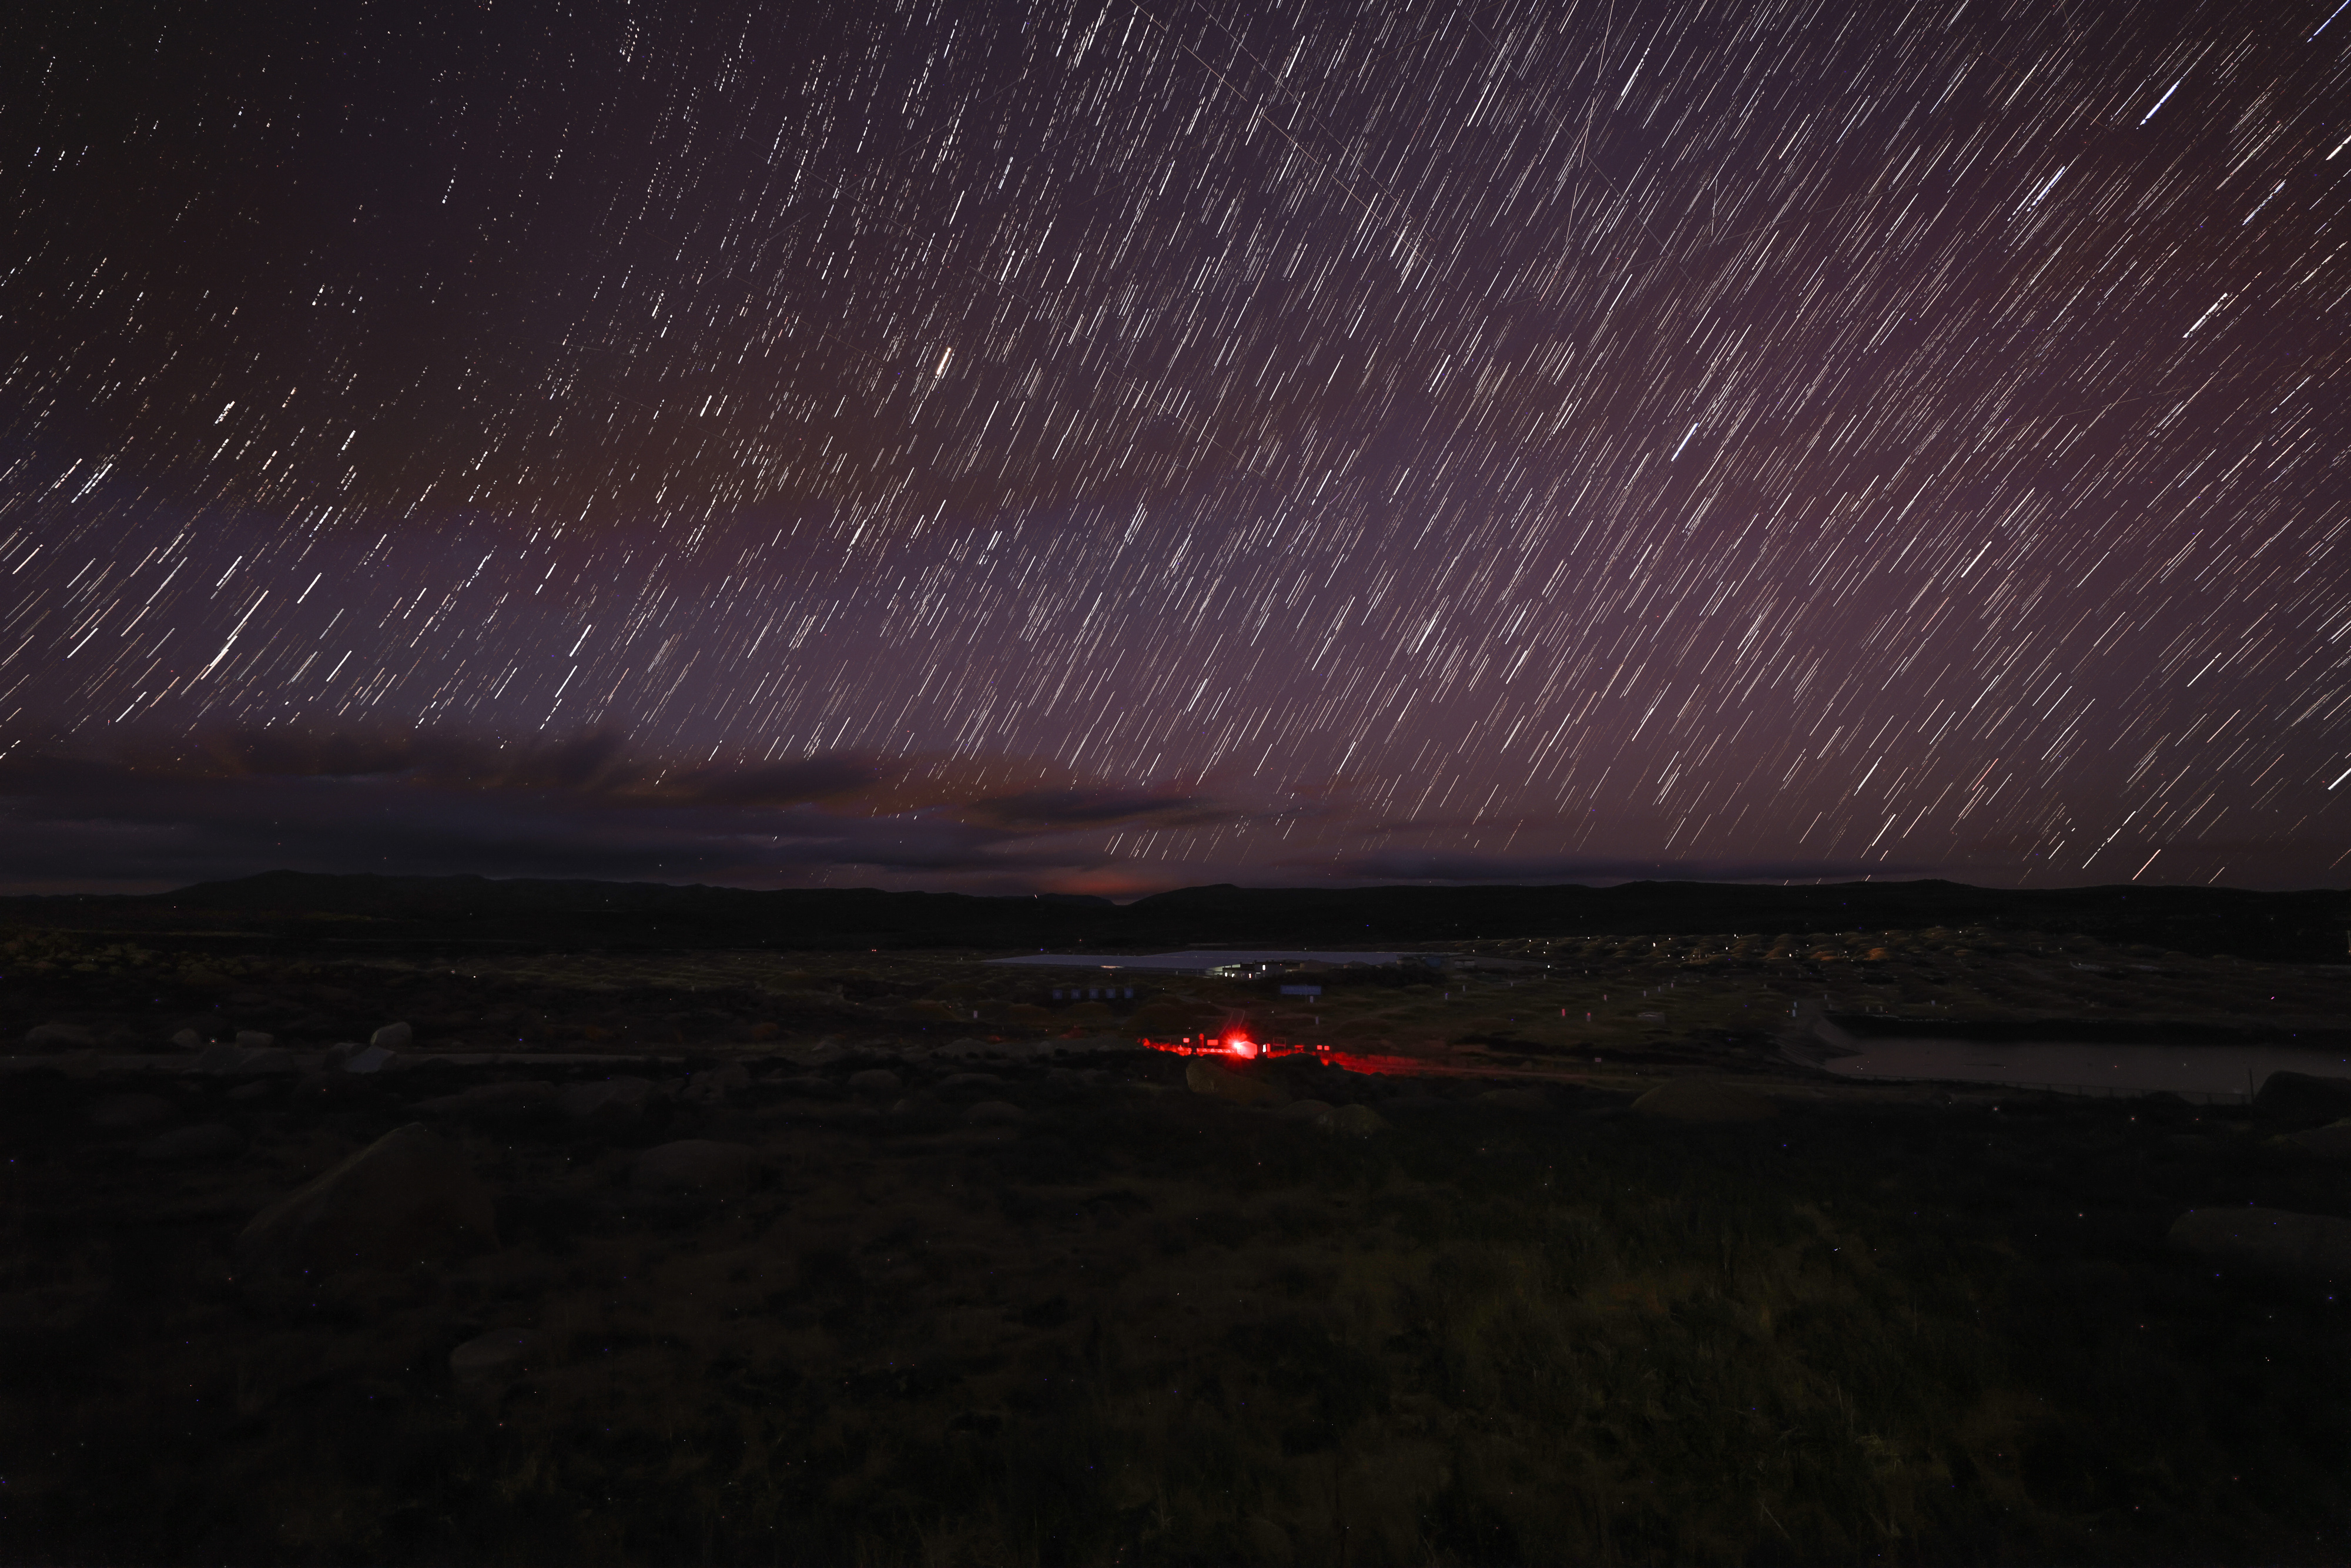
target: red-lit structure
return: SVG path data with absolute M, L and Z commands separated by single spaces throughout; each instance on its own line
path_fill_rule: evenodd
M 1298 1045 L 1255 1041 L 1247 1029 L 1236 1027 L 1218 1032 L 1183 1037 L 1180 1041 L 1165 1042 L 1144 1039 L 1140 1042 L 1152 1049 L 1179 1055 L 1217 1055 L 1249 1060 L 1297 1054 L 1328 1055 L 1328 1047 L 1317 1045 Z
M 1243 1027 L 1235 1026 L 1219 1032 L 1183 1037 L 1177 1041 L 1162 1041 L 1143 1038 L 1138 1042 L 1151 1049 L 1182 1056 L 1212 1056 L 1244 1061 L 1301 1055 L 1311 1056 L 1319 1062 L 1352 1072 L 1395 1075 L 1441 1075 L 1450 1071 L 1443 1065 L 1408 1057 L 1360 1055 L 1335 1051 L 1326 1045 L 1259 1041 Z

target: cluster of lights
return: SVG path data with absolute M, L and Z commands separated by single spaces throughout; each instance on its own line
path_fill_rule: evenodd
M 1187 1035 L 1174 1042 L 1144 1039 L 1140 1043 L 1155 1050 L 1183 1055 L 1217 1055 L 1247 1060 L 1301 1053 L 1326 1054 L 1329 1047 L 1322 1045 L 1285 1045 L 1254 1040 L 1246 1029 L 1235 1029 L 1216 1034 Z
M 1205 1033 L 1165 1041 L 1142 1038 L 1136 1042 L 1149 1049 L 1182 1056 L 1212 1056 L 1229 1060 L 1250 1061 L 1297 1055 L 1310 1055 L 1319 1062 L 1359 1073 L 1420 1075 L 1450 1071 L 1448 1068 L 1406 1057 L 1354 1054 L 1338 1051 L 1324 1044 L 1290 1044 L 1253 1040 L 1245 1027 L 1236 1027 L 1218 1033 Z

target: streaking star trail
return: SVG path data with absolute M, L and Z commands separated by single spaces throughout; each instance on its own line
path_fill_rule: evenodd
M 727 6 L 504 5 L 444 15 L 75 7 L 7 23 L 0 144 L 10 214 L 0 318 L 0 878 L 19 888 L 153 887 L 272 867 L 1115 893 L 1208 882 L 1950 876 L 1982 883 L 2326 883 L 2351 862 L 2351 598 L 2346 591 L 2347 38 L 2326 5 L 1844 6 L 1802 3 L 1248 6 L 1036 4 Z

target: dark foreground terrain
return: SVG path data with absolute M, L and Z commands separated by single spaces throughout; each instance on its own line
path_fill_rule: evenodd
M 1239 981 L 1158 980 L 1113 1002 L 1053 996 L 1081 976 L 986 968 L 966 953 L 537 955 L 465 964 L 25 927 L 0 933 L 0 1022 L 14 1045 L 0 1092 L 0 1562 L 18 1563 L 2343 1563 L 2351 1552 L 2351 1275 L 2195 1253 L 2169 1239 L 2183 1212 L 2244 1206 L 2351 1217 L 2351 1170 L 2301 1132 L 2344 1112 L 2323 1095 L 2251 1107 L 1847 1083 L 1783 1059 L 1774 1038 L 1796 1001 L 1856 1020 L 1907 1013 L 2097 1031 L 2175 1019 L 2175 1039 L 2338 1039 L 2347 976 L 2053 936 L 1947 929 L 1501 943 L 1521 967 L 1413 980 L 1341 975 L 1311 1004 Z M 1383 1074 L 1285 1058 L 1214 1073 L 1132 1041 L 1241 1018 L 1275 1038 L 1324 1030 Z M 413 1041 L 370 1073 L 330 1047 L 398 1019 Z M 287 1196 L 336 1171 L 344 1207 L 279 1211 Z M 409 1162 L 371 1197 L 350 1174 L 390 1149 Z

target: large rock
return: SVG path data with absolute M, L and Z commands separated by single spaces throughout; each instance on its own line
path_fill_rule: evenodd
M 2307 1153 L 2320 1158 L 2334 1161 L 2351 1159 L 2351 1120 L 2289 1134 L 2288 1142 Z
M 699 1103 L 718 1103 L 733 1092 L 747 1088 L 749 1083 L 748 1070 L 740 1062 L 731 1062 L 716 1067 L 694 1072 L 681 1093 L 681 1098 Z
M 557 1106 L 572 1121 L 593 1126 L 624 1126 L 640 1120 L 654 1085 L 643 1077 L 619 1076 L 591 1082 L 576 1083 L 565 1086 L 557 1096 Z
M 232 1157 L 244 1151 L 245 1139 L 233 1129 L 222 1124 L 202 1124 L 168 1131 L 144 1143 L 138 1151 L 141 1158 L 150 1161 L 173 1163 Z
M 143 1129 L 172 1120 L 177 1114 L 177 1108 L 172 1102 L 153 1094 L 126 1093 L 107 1096 L 92 1105 L 89 1117 L 91 1126 L 106 1130 L 125 1131 Z
M 46 1023 L 29 1029 L 24 1038 L 26 1046 L 39 1051 L 86 1049 L 96 1044 L 92 1031 L 80 1026 L 58 1023 Z
M 371 1045 L 351 1054 L 342 1061 L 343 1071 L 358 1074 L 372 1074 L 385 1071 L 392 1065 L 396 1053 L 389 1048 L 380 1045 Z
M 1291 1102 L 1276 1113 L 1283 1118 L 1309 1122 L 1327 1128 L 1334 1114 L 1334 1108 L 1327 1103 L 1318 1100 L 1305 1099 Z
M 409 1049 L 413 1043 L 413 1031 L 410 1024 L 403 1021 L 391 1023 L 378 1028 L 371 1035 L 369 1042 L 371 1046 L 379 1047 L 392 1053 Z
M 971 1105 L 963 1116 L 966 1124 L 976 1126 L 1004 1126 L 1018 1125 L 1026 1119 L 1026 1113 L 1019 1105 L 1000 1100 L 985 1100 Z
M 645 1191 L 726 1193 L 749 1190 L 759 1169 L 757 1151 L 744 1145 L 696 1139 L 674 1142 L 646 1150 L 637 1158 L 632 1175 L 632 1185 Z
M 1195 1058 L 1186 1062 L 1186 1080 L 1188 1088 L 1196 1093 L 1221 1098 L 1237 1104 L 1270 1106 L 1279 1105 L 1286 1098 L 1278 1089 L 1261 1080 L 1236 1072 L 1204 1059 Z
M 299 1066 L 291 1051 L 272 1048 L 255 1048 L 238 1044 L 224 1042 L 209 1046 L 197 1057 L 193 1065 L 196 1071 L 213 1074 L 239 1074 L 296 1071 Z
M 899 1092 L 901 1082 L 897 1074 L 886 1069 L 876 1068 L 852 1073 L 846 1082 L 850 1092 L 863 1096 L 879 1097 L 893 1095 Z
M 249 1051 L 262 1051 L 271 1049 L 276 1043 L 274 1035 L 263 1031 L 249 1030 L 238 1030 L 234 1036 L 235 1044 Z
M 497 1245 L 491 1192 L 475 1175 L 455 1146 L 418 1123 L 395 1130 L 257 1215 L 237 1239 L 238 1257 L 249 1266 L 328 1272 L 354 1267 L 404 1269 L 419 1262 L 491 1250 Z
M 457 1346 L 450 1354 L 449 1364 L 453 1377 L 462 1383 L 493 1378 L 527 1370 L 537 1346 L 537 1336 L 528 1329 L 511 1328 L 489 1331 Z
M 193 1028 L 183 1028 L 173 1034 L 168 1042 L 178 1049 L 188 1051 L 201 1051 L 206 1043 L 201 1035 Z
M 979 1099 L 1003 1088 L 1005 1080 L 996 1074 L 980 1071 L 967 1071 L 949 1075 L 941 1079 L 935 1086 L 935 1091 L 940 1097 L 947 1099 Z
M 2245 1207 L 2189 1210 L 2169 1229 L 2170 1244 L 2213 1262 L 2265 1272 L 2311 1278 L 2351 1277 L 2351 1219 L 2270 1208 Z
M 414 1106 L 418 1113 L 438 1116 L 482 1119 L 518 1115 L 550 1108 L 556 1103 L 558 1096 L 554 1084 L 536 1080 L 478 1084 L 454 1094 L 426 1100 Z
M 1679 1079 L 1660 1085 L 1637 1097 L 1631 1108 L 1636 1114 L 1687 1124 L 1725 1124 L 1769 1120 L 1778 1113 L 1773 1102 L 1764 1095 L 1747 1090 L 1696 1079 Z
M 2273 1072 L 2262 1082 L 2252 1103 L 2257 1112 L 2274 1120 L 2321 1124 L 2351 1115 L 2351 1079 L 2318 1076 L 2283 1071 Z
M 1334 1134 L 1346 1136 L 1365 1137 L 1388 1130 L 1391 1124 L 1369 1105 L 1356 1103 L 1341 1107 L 1331 1117 L 1326 1126 Z

